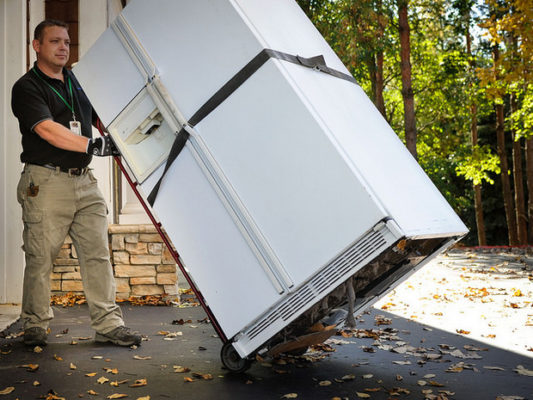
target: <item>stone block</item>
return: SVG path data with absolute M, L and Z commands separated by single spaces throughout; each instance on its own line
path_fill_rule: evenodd
M 143 285 L 156 284 L 156 279 L 153 275 L 152 277 L 134 277 L 130 278 L 130 285 Z
M 133 255 L 137 255 L 146 254 L 148 253 L 148 244 L 143 242 L 137 242 L 135 243 L 126 243 L 125 246 L 125 250 L 129 253 Z
M 135 296 L 153 295 L 157 295 L 164 294 L 164 289 L 162 286 L 156 285 L 136 285 L 132 287 L 132 295 Z
M 131 289 L 129 283 L 129 279 L 127 278 L 115 278 L 116 286 L 116 290 L 117 292 L 126 293 L 127 291 L 128 295 Z
M 154 225 L 152 224 L 143 224 L 145 225 L 140 225 L 138 226 L 139 230 L 139 233 L 156 233 L 158 232 Z
M 70 247 L 68 248 L 61 248 L 56 258 L 61 259 L 67 259 L 71 258 L 71 252 Z
M 156 276 L 156 269 L 154 265 L 115 265 L 115 277 L 139 277 Z
M 163 248 L 162 257 L 162 263 L 165 264 L 174 264 L 176 263 L 171 253 L 166 246 Z
M 160 243 L 164 242 L 163 241 L 161 237 L 158 233 L 144 233 L 139 235 L 139 240 L 143 242 Z
M 128 252 L 124 251 L 113 251 L 113 264 L 117 265 L 118 264 L 129 264 L 130 260 L 130 256 Z
M 148 253 L 154 255 L 160 255 L 162 254 L 163 244 L 161 243 L 148 243 Z
M 73 243 L 71 237 L 68 235 L 67 235 L 64 242 L 66 244 L 71 244 Z
M 124 250 L 125 248 L 125 235 L 121 234 L 116 234 L 112 235 L 111 243 L 111 247 L 113 251 L 117 251 Z
M 161 256 L 157 255 L 133 255 L 133 253 L 130 257 L 130 263 L 133 264 L 160 264 L 161 262 Z
M 77 272 L 71 272 L 63 273 L 62 275 L 62 279 L 65 280 L 81 280 L 81 276 L 80 272 L 79 272 L 75 271 Z
M 55 273 L 59 273 L 72 272 L 76 271 L 76 267 L 74 266 L 54 266 L 53 268 L 53 272 Z
M 52 279 L 50 283 L 51 285 L 51 291 L 61 291 L 61 280 Z
M 66 243 L 64 243 L 61 247 L 61 249 L 70 249 L 71 245 Z
M 61 273 L 52 272 L 50 278 L 50 279 L 55 280 L 61 280 Z
M 130 296 L 130 292 L 129 291 L 127 292 L 117 292 L 116 295 L 116 299 L 120 301 L 121 300 L 128 300 Z
M 128 243 L 135 243 L 139 242 L 139 234 L 135 233 L 137 234 L 129 234 L 125 235 L 125 242 Z
M 177 274 L 175 273 L 161 273 L 157 274 L 157 284 L 164 285 L 164 284 L 171 285 L 176 283 L 177 281 Z
M 139 225 L 133 225 L 117 224 L 113 224 L 108 226 L 108 232 L 111 234 L 117 234 L 138 233 L 139 231 Z
M 163 286 L 164 288 L 165 294 L 172 295 L 177 295 L 179 292 L 178 285 L 165 285 Z
M 54 265 L 67 266 L 74 266 L 79 265 L 79 263 L 77 259 L 67 258 L 69 259 L 61 258 L 63 259 L 58 258 L 54 261 Z
M 174 273 L 177 271 L 177 267 L 176 264 L 165 264 L 163 265 L 158 265 L 157 268 L 157 272 L 160 273 Z
M 83 285 L 81 281 L 69 280 L 64 280 L 63 282 L 62 280 L 61 290 L 64 292 L 82 292 L 83 290 Z

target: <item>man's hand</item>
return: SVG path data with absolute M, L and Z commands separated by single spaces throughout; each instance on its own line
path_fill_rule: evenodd
M 91 154 L 97 156 L 120 156 L 120 153 L 112 140 L 111 136 L 107 135 L 90 139 L 87 144 L 86 153 Z

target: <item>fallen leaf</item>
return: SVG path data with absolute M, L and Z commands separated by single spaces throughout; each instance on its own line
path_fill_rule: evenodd
M 371 379 L 373 376 L 373 374 L 366 374 L 361 377 L 364 379 Z
M 350 375 L 346 375 L 341 378 L 343 381 L 352 380 L 356 378 L 357 377 L 353 374 L 348 374 Z
M 149 396 L 141 397 L 140 397 L 135 400 L 150 400 L 150 396 L 148 395 Z
M 6 387 L 6 388 L 0 391 L 0 395 L 6 395 L 12 393 L 15 389 L 15 387 Z
M 98 393 L 91 389 L 92 390 L 88 390 L 87 393 L 94 396 L 98 395 Z
M 145 378 L 136 380 L 135 381 L 130 387 L 137 387 L 146 386 L 147 384 L 147 380 L 148 379 Z
M 298 394 L 296 393 L 289 393 L 284 395 L 280 398 L 289 399 L 294 399 L 298 397 Z
M 499 396 L 495 399 L 498 400 L 523 400 L 526 398 L 519 396 Z
M 436 375 L 434 374 L 427 374 L 422 377 L 425 379 L 430 379 L 436 377 Z
M 184 377 L 184 381 L 187 382 L 194 382 L 194 379 L 190 377 Z
M 193 377 L 205 380 L 212 380 L 213 378 L 214 377 L 210 374 L 206 374 L 196 373 L 197 372 L 193 373 L 192 374 Z
M 92 356 L 91 359 L 96 359 L 94 360 L 99 359 L 103 359 L 103 356 L 94 355 L 96 356 Z
M 107 399 L 117 399 L 124 398 L 128 396 L 127 394 L 120 394 L 116 393 L 118 394 L 113 394 L 109 396 L 107 396 Z
M 76 370 L 77 369 L 76 365 L 75 365 L 72 363 L 70 363 L 70 369 L 72 370 Z
M 442 384 L 432 380 L 429 380 L 429 384 L 432 386 L 437 387 L 443 387 L 446 386 Z
M 512 371 L 514 371 L 521 375 L 528 376 L 533 376 L 533 370 L 529 370 L 525 368 L 521 365 L 519 365 Z
M 57 361 L 63 361 L 62 357 L 58 356 L 59 355 L 54 354 L 54 359 Z
M 328 380 L 323 380 L 325 381 L 320 381 L 319 384 L 319 386 L 328 386 L 332 384 L 332 382 Z
M 137 360 L 149 360 L 153 358 L 150 356 L 143 356 L 135 355 L 133 358 Z
M 31 372 L 35 372 L 39 368 L 39 364 L 25 364 L 20 367 L 27 368 L 27 371 Z
M 398 373 L 396 376 L 396 380 L 398 381 L 402 381 L 403 379 L 404 378 L 400 375 Z
M 174 372 L 179 373 L 185 373 L 190 372 L 190 368 L 179 366 L 173 366 L 174 370 Z
M 357 397 L 360 398 L 370 398 L 372 397 L 368 394 L 359 392 L 356 392 Z
M 39 381 L 35 381 L 31 384 L 34 386 L 40 386 L 41 385 Z
M 394 364 L 401 365 L 409 365 L 412 363 L 409 361 L 393 361 Z
M 368 392 L 376 392 L 381 391 L 381 388 L 365 388 L 364 390 Z
M 35 346 L 33 350 L 34 353 L 40 353 L 44 350 L 39 346 Z
M 418 380 L 417 383 L 419 386 L 424 386 L 428 383 L 426 381 L 422 380 Z
M 482 368 L 492 370 L 496 370 L 505 371 L 505 369 L 501 367 L 493 366 L 485 366 Z
M 467 335 L 471 333 L 472 332 L 461 329 L 456 329 L 456 331 L 458 334 L 462 334 Z
M 96 372 L 91 372 L 93 373 L 88 373 L 84 375 L 88 377 L 93 377 L 98 373 Z
M 103 384 L 109 381 L 109 379 L 105 377 L 100 377 L 97 381 L 97 383 L 102 384 Z

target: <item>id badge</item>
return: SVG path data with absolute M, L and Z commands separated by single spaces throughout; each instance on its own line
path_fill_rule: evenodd
M 69 122 L 70 126 L 70 130 L 74 133 L 78 135 L 81 135 L 81 125 L 80 121 L 71 121 Z

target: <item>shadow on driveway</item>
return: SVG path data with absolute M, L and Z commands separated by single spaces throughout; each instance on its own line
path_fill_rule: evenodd
M 375 336 L 366 338 L 335 336 L 330 344 L 333 351 L 308 352 L 305 357 L 255 362 L 246 374 L 234 376 L 223 369 L 219 357 L 221 344 L 210 324 L 204 321 L 205 315 L 201 308 L 154 307 L 122 306 L 127 325 L 145 335 L 147 339 L 137 350 L 93 343 L 87 309 L 85 305 L 66 308 L 54 307 L 55 318 L 52 322 L 48 345 L 39 353 L 23 345 L 21 337 L 14 337 L 21 329 L 20 321 L 4 331 L 0 343 L 0 391 L 13 386 L 12 393 L 0 396 L 0 400 L 50 398 L 83 399 L 106 399 L 115 394 L 125 394 L 129 400 L 143 398 L 158 399 L 275 399 L 286 398 L 309 399 L 360 399 L 425 399 L 440 395 L 440 399 L 495 399 L 501 395 L 533 399 L 533 377 L 521 375 L 514 371 L 520 364 L 527 370 L 533 370 L 533 359 L 471 340 L 373 309 L 359 318 L 355 336 Z M 375 325 L 377 314 L 385 316 L 385 323 L 390 319 L 391 325 Z M 458 349 L 464 356 L 481 358 L 460 358 L 450 353 Z M 191 372 L 177 373 L 175 366 L 189 368 Z M 212 379 L 206 380 L 191 373 L 198 373 Z M 39 367 L 31 373 L 29 364 Z M 109 381 L 97 383 L 102 376 Z M 182 325 L 175 324 L 182 319 L 186 322 Z M 136 383 L 142 386 L 130 387 Z

